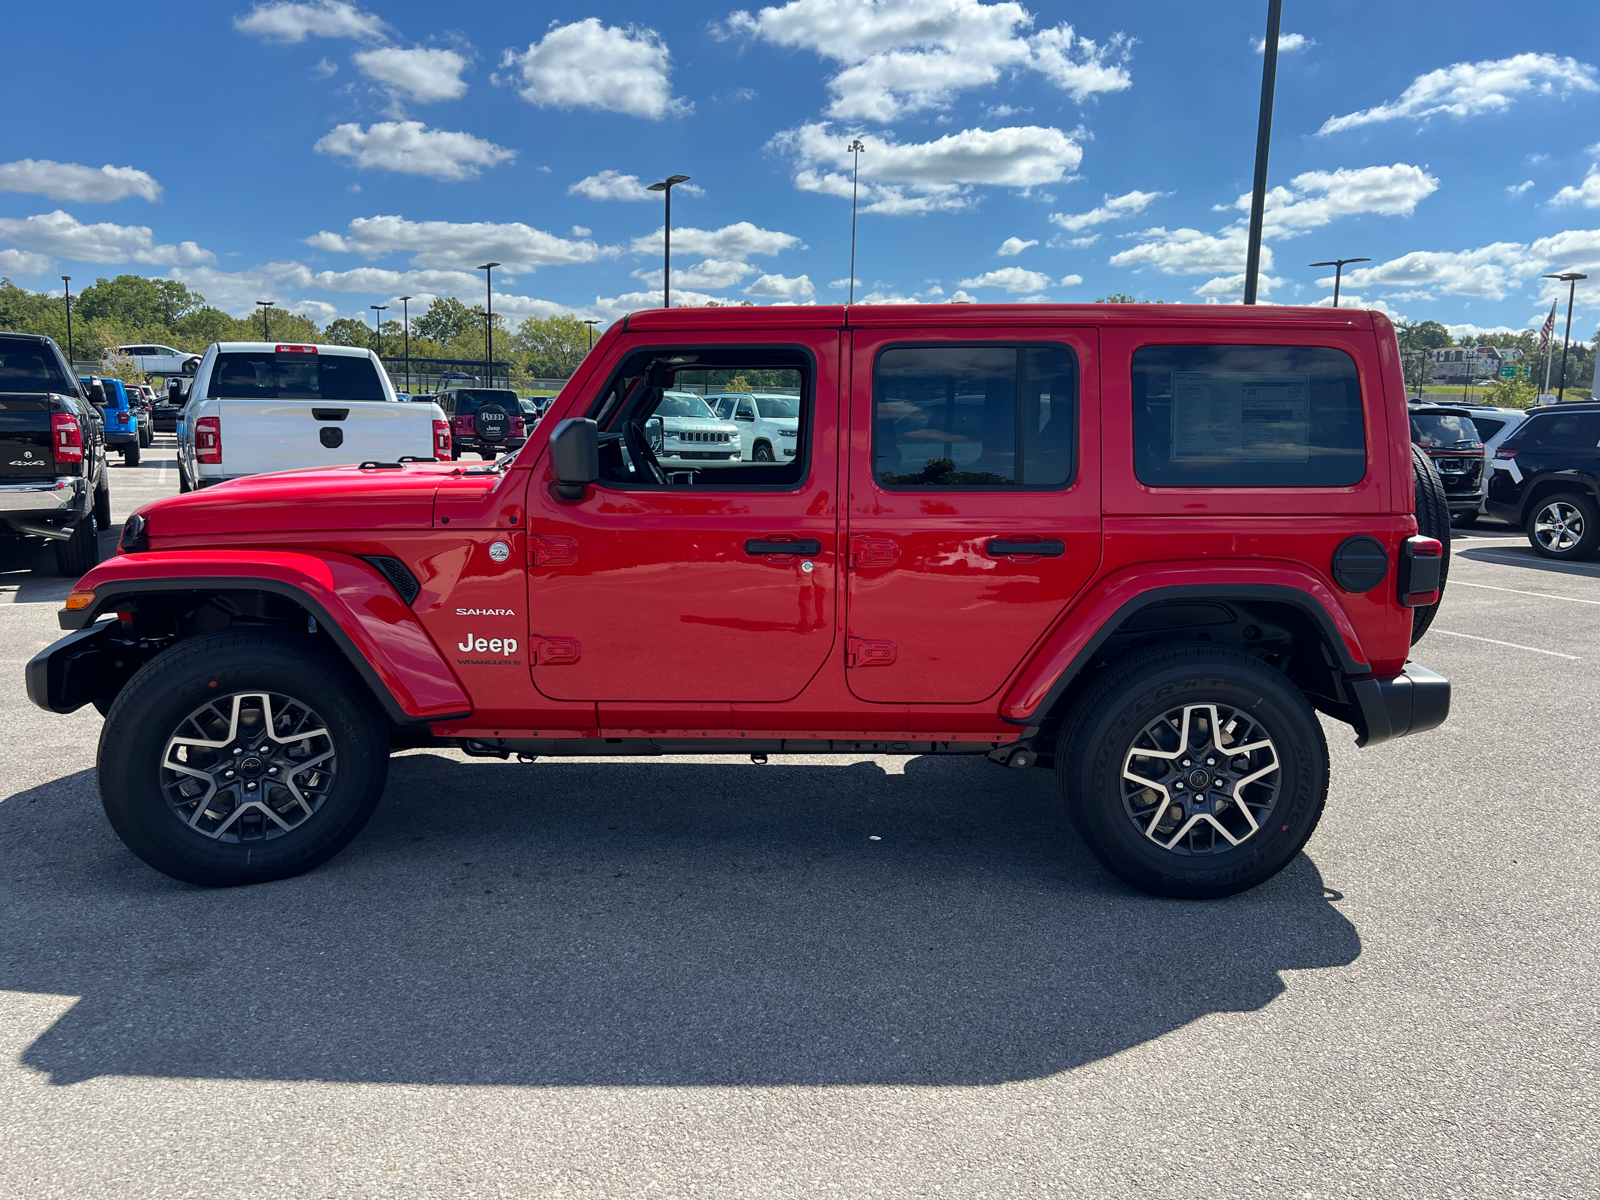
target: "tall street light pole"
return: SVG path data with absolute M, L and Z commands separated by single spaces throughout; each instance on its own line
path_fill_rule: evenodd
M 374 312 L 375 353 L 381 355 L 381 313 L 387 309 L 388 305 L 369 305 Z
M 592 351 L 594 342 L 594 335 L 595 327 L 602 321 L 599 319 L 584 319 L 583 323 L 589 327 L 588 331 L 589 335 L 589 350 Z
M 649 185 L 647 190 L 663 192 L 665 201 L 663 307 L 670 308 L 670 242 L 671 220 L 671 187 L 688 181 L 690 177 L 683 175 L 672 175 L 662 181 Z
M 1334 309 L 1339 307 L 1340 288 L 1343 266 L 1348 264 L 1371 261 L 1370 257 L 1361 257 L 1359 258 L 1350 258 L 1327 261 L 1309 264 L 1313 267 L 1323 267 L 1331 265 L 1336 266 L 1336 272 L 1333 305 Z
M 409 343 L 409 326 L 408 303 L 411 296 L 400 296 L 403 307 L 403 329 L 406 391 L 410 394 L 411 383 L 410 376 Z
M 1263 46 L 1264 59 L 1254 179 L 1251 205 L 1246 272 L 1243 303 L 1247 305 L 1256 304 L 1261 251 L 1266 185 L 1281 15 L 1282 0 L 1269 0 L 1266 36 Z
M 847 152 L 852 153 L 854 160 L 852 188 L 852 223 L 849 292 L 848 304 L 853 304 L 853 291 L 855 280 L 856 258 L 857 196 L 859 173 L 859 155 L 866 149 L 860 139 L 854 139 L 847 148 Z
M 268 310 L 275 305 L 275 302 L 265 301 L 257 301 L 256 305 L 262 309 L 263 321 L 263 337 L 264 341 L 271 341 L 270 335 L 269 316 Z
M 73 341 L 70 284 L 72 276 L 64 275 L 60 277 L 64 281 L 67 325 L 68 351 L 68 360 L 69 368 L 75 377 L 77 369 L 73 365 Z
M 486 271 L 486 378 L 488 387 L 493 387 L 492 330 L 492 269 L 502 264 L 492 261 L 475 268 Z
M 1588 279 L 1588 275 L 1574 272 L 1567 272 L 1543 276 L 1545 278 L 1569 282 L 1569 305 L 1563 344 L 1562 367 L 1558 384 L 1558 403 L 1564 400 L 1564 391 L 1565 375 L 1575 293 L 1576 281 Z

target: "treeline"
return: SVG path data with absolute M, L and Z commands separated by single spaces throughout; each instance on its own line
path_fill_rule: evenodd
M 1575 338 L 1567 349 L 1565 379 L 1561 377 L 1563 327 L 1559 320 L 1547 354 L 1540 351 L 1538 330 L 1524 330 L 1513 333 L 1487 333 L 1455 339 L 1444 325 L 1436 321 L 1398 322 L 1396 328 L 1409 387 L 1431 382 L 1434 369 L 1433 350 L 1490 346 L 1503 350 L 1520 349 L 1523 355 L 1520 363 L 1528 368 L 1527 379 L 1497 381 L 1491 389 L 1497 404 L 1521 408 L 1532 402 L 1544 384 L 1548 356 L 1551 392 L 1559 388 L 1593 390 L 1596 352 L 1600 347 L 1600 330 L 1587 342 Z
M 178 281 L 127 274 L 99 279 L 72 297 L 72 349 L 77 361 L 97 361 L 107 349 L 125 344 L 158 343 L 196 354 L 215 341 L 252 341 L 264 338 L 260 314 L 238 319 L 207 303 L 204 296 Z M 595 334 L 581 319 L 567 315 L 529 318 L 511 328 L 498 313 L 494 319 L 494 358 L 512 363 L 512 374 L 543 378 L 566 378 L 583 361 Z M 485 354 L 484 308 L 443 296 L 412 318 L 410 345 L 412 357 L 482 360 Z M 358 345 L 374 349 L 387 360 L 400 358 L 405 347 L 401 320 L 386 320 L 378 330 L 360 321 L 341 317 L 323 327 L 310 317 L 273 308 L 268 318 L 273 341 Z M 67 307 L 63 297 L 31 292 L 0 277 L 0 331 L 45 334 L 67 349 Z

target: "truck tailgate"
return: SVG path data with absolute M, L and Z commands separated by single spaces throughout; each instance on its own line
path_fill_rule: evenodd
M 198 417 L 215 416 L 220 419 L 223 473 L 230 476 L 256 474 L 283 470 L 358 463 L 366 460 L 394 461 L 403 456 L 433 458 L 433 406 L 381 401 L 329 401 L 216 399 L 205 402 L 197 411 Z
M 47 396 L 0 395 L 0 482 L 26 482 L 43 478 L 53 478 L 56 474 L 52 445 L 52 414 L 58 407 Z

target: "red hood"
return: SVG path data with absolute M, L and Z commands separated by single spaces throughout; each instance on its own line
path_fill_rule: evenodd
M 461 470 L 449 463 L 409 463 L 400 468 L 362 469 L 352 466 L 298 470 L 241 478 L 198 491 L 162 499 L 137 510 L 146 518 L 153 541 L 171 537 L 207 537 L 224 541 L 241 533 L 298 533 L 343 530 L 377 531 L 430 528 L 435 494 L 440 482 Z

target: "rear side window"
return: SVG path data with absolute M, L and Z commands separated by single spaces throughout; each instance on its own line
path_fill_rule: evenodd
M 1074 351 L 1064 346 L 983 345 L 921 345 L 883 349 L 874 369 L 874 478 L 886 489 L 960 489 L 1064 488 L 1074 477 L 1078 366 Z
M 1503 429 L 1506 423 L 1505 419 L 1475 416 L 1471 419 L 1480 437 L 1485 443 L 1491 439 Z
M 1594 448 L 1600 441 L 1600 412 L 1539 415 L 1531 418 L 1506 441 L 1508 446 L 1555 450 L 1585 448 Z
M 307 400 L 379 401 L 387 399 L 372 360 L 363 356 L 294 354 L 277 355 L 263 352 L 220 352 L 213 368 L 207 395 L 212 398 Z
M 1293 487 L 1350 486 L 1364 478 L 1366 464 L 1361 395 L 1355 363 L 1345 351 L 1322 347 L 1225 345 L 1146 346 L 1134 352 L 1132 368 L 1135 474 L 1142 484 L 1165 487 Z

